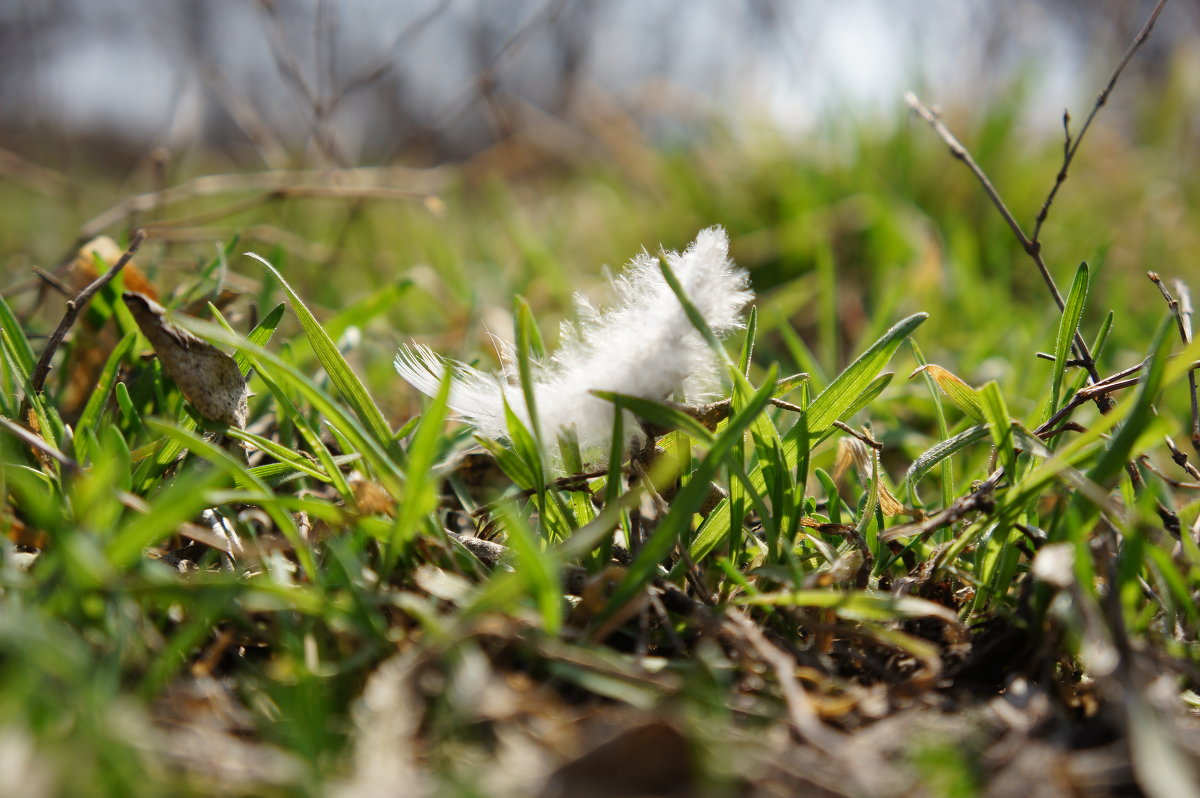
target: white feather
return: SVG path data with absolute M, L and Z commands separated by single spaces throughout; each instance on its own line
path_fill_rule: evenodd
M 592 390 L 612 391 L 660 401 L 682 394 L 689 402 L 709 398 L 718 381 L 717 358 L 689 320 L 661 273 L 657 259 L 644 252 L 633 259 L 626 270 L 611 281 L 615 302 L 606 309 L 598 309 L 582 297 L 576 297 L 579 321 L 563 325 L 558 349 L 547 363 L 534 366 L 534 394 L 541 431 L 548 442 L 573 430 L 589 463 L 603 462 L 611 446 L 612 404 L 593 395 Z M 447 360 L 420 344 L 400 348 L 395 365 L 401 376 L 421 392 L 434 396 L 448 367 L 453 377 L 448 406 L 486 438 L 506 437 L 504 401 L 528 424 L 529 418 L 520 386 L 510 379 L 512 367 L 494 376 L 464 364 Z M 667 252 L 666 259 L 686 294 L 715 333 L 722 337 L 742 327 L 742 309 L 753 297 L 746 274 L 728 258 L 728 239 L 722 227 L 705 228 L 683 253 Z M 636 424 L 626 419 L 627 440 L 637 437 Z

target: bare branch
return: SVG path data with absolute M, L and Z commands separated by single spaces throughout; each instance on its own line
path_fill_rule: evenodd
M 954 524 L 973 511 L 990 509 L 993 503 L 992 495 L 1004 474 L 1004 470 L 1002 466 L 995 470 L 970 493 L 956 500 L 944 509 L 922 521 L 892 527 L 879 535 L 881 541 L 890 541 L 905 537 L 924 536 L 944 527 Z
M 1160 290 L 1176 323 L 1182 341 L 1185 346 L 1192 344 L 1192 326 L 1191 322 L 1192 310 L 1190 293 L 1186 285 L 1178 279 L 1175 283 L 1180 298 L 1176 299 L 1167 288 L 1158 274 L 1151 270 L 1147 275 Z M 1200 408 L 1198 404 L 1196 371 L 1193 369 L 1188 371 L 1192 420 L 1191 441 L 1194 449 L 1200 454 Z M 1173 442 L 1167 439 L 1172 451 L 1172 458 L 1193 476 L 1200 479 L 1200 472 L 1192 474 L 1185 455 L 1176 448 Z
M 1105 105 L 1126 66 L 1137 51 L 1147 39 L 1167 0 L 1159 0 L 1149 17 L 1117 65 L 1104 88 L 1098 95 L 1083 125 L 1073 140 L 1068 129 L 1069 115 L 1064 111 L 1064 120 L 1065 140 L 1063 161 L 1054 183 L 1036 217 L 1032 240 L 1036 245 L 1040 240 L 1040 232 L 1059 189 L 1067 177 L 1069 167 L 1076 155 L 1086 133 L 1100 109 Z
M 98 277 L 71 300 L 67 301 L 67 309 L 59 324 L 50 337 L 33 371 L 31 378 L 31 390 L 39 393 L 43 388 L 51 366 L 51 360 L 71 327 L 93 296 L 123 270 L 147 236 L 143 230 L 138 230 L 134 235 L 128 248 L 114 265 L 104 274 Z
M 940 120 L 935 113 L 922 103 L 913 92 L 905 92 L 905 100 L 921 117 L 927 121 L 948 146 L 952 155 L 961 161 L 970 169 L 1002 216 L 1025 251 L 1034 261 L 1061 312 L 1065 307 L 1065 302 L 1040 252 L 1040 244 L 1030 239 L 1025 233 L 986 174 L 966 149 Z M 1099 380 L 1099 375 L 1088 347 L 1078 330 L 1075 334 L 1073 348 L 1078 358 L 1094 383 Z M 1101 400 L 1098 404 L 1103 413 L 1112 408 Z

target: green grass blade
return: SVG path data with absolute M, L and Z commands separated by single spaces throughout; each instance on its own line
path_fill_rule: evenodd
M 123 337 L 113 349 L 99 375 L 95 386 L 76 424 L 76 430 L 88 429 L 97 430 L 100 416 L 116 380 L 116 374 L 121 362 L 132 348 L 137 336 L 137 332 L 131 332 Z M 83 457 L 77 451 L 77 457 Z
M 385 451 L 391 445 L 392 437 L 390 428 L 385 418 L 361 381 L 351 368 L 331 338 L 287 281 L 282 276 L 267 260 L 253 253 L 246 254 L 261 262 L 280 283 L 288 297 L 291 305 L 318 359 L 335 387 L 352 409 L 366 430 Z
M 1050 418 L 1059 407 L 1062 385 L 1067 361 L 1071 352 L 1073 342 L 1083 314 L 1090 284 L 1090 275 L 1087 262 L 1082 262 L 1077 270 L 1061 316 L 1055 341 L 1053 379 L 1050 403 L 1046 412 L 1046 419 Z
M 706 443 L 712 441 L 712 433 L 694 417 L 675 407 L 639 397 L 615 392 L 595 390 L 591 392 L 598 397 L 614 403 L 615 408 L 624 408 L 641 418 L 663 427 L 683 431 L 697 440 Z
M 936 383 L 928 372 L 924 372 L 924 378 L 934 405 L 939 437 L 943 442 L 951 437 L 941 396 Z M 954 496 L 954 476 L 953 461 L 947 458 L 942 458 L 943 466 L 941 470 L 942 507 L 949 506 Z M 910 337 L 907 341 L 920 368 L 928 364 L 918 343 Z M 915 490 L 916 484 L 920 477 L 913 478 L 913 468 L 910 467 L 906 481 L 909 486 L 914 503 L 920 500 Z
M 757 328 L 757 320 L 758 316 L 757 307 L 752 306 L 749 312 L 746 330 L 743 340 L 743 345 L 739 356 L 738 365 L 739 374 L 748 375 L 756 338 Z
M 403 499 L 399 504 L 389 543 L 388 565 L 394 564 L 400 550 L 414 538 L 422 520 L 437 508 L 438 499 L 437 490 L 438 484 L 434 469 L 443 435 L 443 428 L 448 412 L 447 404 L 453 382 L 453 374 L 447 369 L 437 393 L 425 410 L 409 445 L 406 472 L 407 477 Z
M 720 341 L 687 295 L 677 277 L 664 258 L 659 258 L 658 263 L 660 270 L 669 286 L 679 301 L 688 319 L 726 366 L 733 368 L 733 364 Z
M 989 427 L 982 424 L 970 428 L 937 444 L 924 452 L 912 463 L 905 476 L 905 481 L 915 483 L 922 479 L 928 471 L 941 462 L 970 445 L 989 436 Z
M 515 327 L 516 339 L 515 344 L 519 379 L 529 421 L 529 429 L 535 441 L 540 448 L 544 441 L 538 415 L 534 385 L 533 358 L 538 357 L 545 358 L 545 350 L 541 337 L 529 306 L 522 298 L 517 297 L 514 303 L 516 323 Z
M 888 362 L 899 346 L 929 315 L 925 313 L 917 313 L 899 322 L 889 330 L 833 380 L 810 404 L 806 413 L 810 439 L 816 440 L 825 434 L 835 421 L 845 417 L 856 402 Z
M 32 372 L 36 362 L 31 346 L 17 318 L 6 301 L 0 296 L 0 328 L 8 332 L 14 357 L 27 375 Z
M 559 633 L 562 623 L 562 607 L 563 603 L 561 583 L 558 576 L 557 559 L 550 551 L 541 551 L 535 534 L 511 505 L 501 507 L 500 512 L 507 535 L 507 542 L 513 548 L 516 559 L 515 567 L 525 573 L 526 583 L 538 606 L 544 630 L 552 635 Z
M 987 420 L 987 424 L 1001 461 L 1004 465 L 1008 478 L 1015 481 L 1018 477 L 1016 466 L 1016 456 L 1013 439 L 1013 421 L 1009 415 L 1007 405 L 996 382 L 988 382 L 980 391 L 981 404 Z
M 1150 348 L 1150 363 L 1146 368 L 1131 410 L 1099 462 L 1088 474 L 1090 480 L 1104 486 L 1109 486 L 1123 468 L 1130 457 L 1135 443 L 1155 415 L 1153 404 L 1164 381 L 1169 351 L 1168 341 L 1173 319 L 1167 317 L 1160 324 Z
M 740 442 L 754 420 L 766 407 L 775 383 L 775 369 L 773 366 L 766 381 L 741 411 L 732 417 L 673 502 L 670 510 L 647 540 L 622 581 L 618 585 L 601 618 L 608 617 L 638 593 L 653 576 L 659 564 L 670 552 L 708 493 L 709 483 L 736 444 Z

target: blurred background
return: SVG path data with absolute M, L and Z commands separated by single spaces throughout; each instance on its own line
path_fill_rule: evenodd
M 489 357 L 484 330 L 507 331 L 512 292 L 524 293 L 548 326 L 571 312 L 571 293 L 602 290 L 601 265 L 618 266 L 642 248 L 685 246 L 702 226 L 724 224 L 764 303 L 764 354 L 832 373 L 862 341 L 902 313 L 952 306 L 926 327 L 936 353 L 973 380 L 1026 374 L 992 357 L 994 340 L 958 329 L 963 318 L 1046 311 L 1005 336 L 1022 353 L 1044 348 L 1054 323 L 1045 288 L 976 183 L 902 100 L 908 88 L 936 108 L 989 172 L 1020 220 L 1031 225 L 1062 158 L 1064 109 L 1074 131 L 1155 4 L 1151 0 L 877 1 L 479 0 L 1 0 L 0 31 L 0 287 L 37 329 L 55 322 L 35 315 L 52 283 L 35 268 L 60 277 L 80 245 L 101 234 L 123 242 L 138 225 L 151 233 L 140 260 L 165 297 L 233 289 L 260 306 L 279 297 L 243 251 L 252 248 L 275 261 L 315 307 L 332 315 L 367 302 L 375 332 L 357 347 L 380 370 L 367 378 L 382 390 L 396 382 L 387 365 L 396 342 L 413 335 L 455 355 Z M 1157 300 L 1143 272 L 1186 269 L 1198 246 L 1195 167 L 1200 141 L 1200 5 L 1174 1 L 1099 116 L 1044 234 L 1046 254 L 1061 282 L 1086 258 L 1104 275 L 1096 313 Z
M 118 172 L 160 148 L 167 148 L 173 163 L 218 155 L 241 168 L 459 161 L 521 131 L 536 131 L 547 147 L 581 145 L 566 129 L 585 136 L 603 112 L 622 112 L 657 142 L 695 139 L 713 122 L 739 130 L 765 125 L 796 136 L 818 134 L 830 115 L 893 118 L 903 89 L 918 89 L 944 104 L 986 105 L 994 95 L 1028 81 L 1030 118 L 1054 126 L 1065 102 L 1078 105 L 1095 91 L 1094 79 L 1126 45 L 1152 4 L 1133 0 L 1052 0 L 993 3 L 932 0 L 925 2 L 747 0 L 735 3 L 679 0 L 519 0 L 501 3 L 480 0 L 179 0 L 5 0 L 0 9 L 0 133 L 8 150 L 62 167 L 90 162 Z M 1197 5 L 1181 2 L 1133 68 L 1145 77 L 1162 76 L 1179 44 L 1196 39 Z

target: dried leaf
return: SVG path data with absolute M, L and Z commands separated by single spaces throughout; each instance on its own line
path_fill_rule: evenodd
M 109 267 L 116 263 L 124 253 L 124 248 L 107 236 L 99 236 L 81 246 L 69 268 L 69 274 L 72 286 L 77 292 L 91 283 L 99 276 L 96 261 L 97 256 Z M 126 289 L 143 294 L 153 300 L 158 300 L 157 292 L 141 270 L 137 267 L 135 262 L 130 261 L 121 272 Z
M 863 441 L 850 437 L 839 439 L 835 465 L 834 480 L 841 480 L 852 463 L 861 479 L 865 482 L 871 479 L 872 471 L 872 459 L 874 455 Z M 879 485 L 879 506 L 884 515 L 888 517 L 904 514 L 908 512 L 901 502 L 894 496 L 881 479 Z
M 205 341 L 165 320 L 165 309 L 147 296 L 134 292 L 125 292 L 123 298 L 142 332 L 150 341 L 164 368 L 186 398 L 205 419 L 241 428 L 245 426 L 248 414 L 248 389 L 240 370 L 232 357 Z
M 67 380 L 67 389 L 62 409 L 67 419 L 73 419 L 80 413 L 91 396 L 107 359 L 121 337 L 114 324 L 108 323 L 99 328 L 86 313 L 80 321 L 80 328 L 85 333 L 76 336 L 63 372 Z M 102 271 L 115 264 L 124 253 L 124 249 L 107 236 L 100 236 L 81 246 L 64 273 L 65 287 L 77 294 L 94 281 Z M 157 301 L 157 291 L 133 261 L 129 261 L 120 274 L 125 287 Z M 97 263 L 97 257 L 104 263 L 102 268 Z

